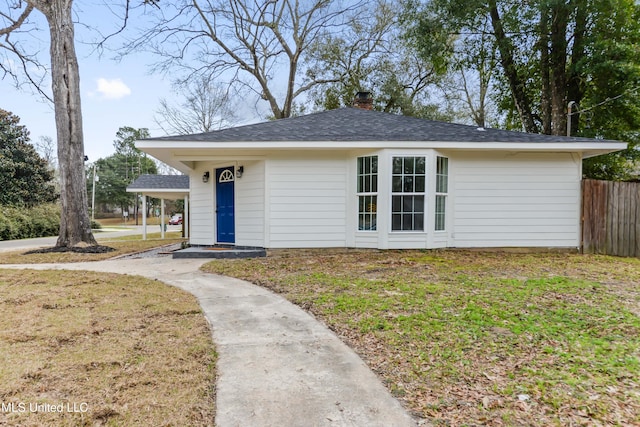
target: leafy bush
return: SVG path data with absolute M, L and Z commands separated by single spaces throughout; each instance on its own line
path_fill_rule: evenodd
M 52 236 L 59 234 L 60 213 L 60 209 L 58 205 L 54 204 L 44 204 L 28 208 L 22 207 L 4 206 L 0 206 L 0 240 L 8 240 L 30 238 Z

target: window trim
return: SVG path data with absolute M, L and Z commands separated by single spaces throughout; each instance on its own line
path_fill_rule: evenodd
M 356 231 L 364 233 L 374 233 L 378 231 L 377 225 L 378 221 L 379 185 L 380 160 L 378 154 L 362 156 L 356 156 L 356 205 L 357 209 L 356 226 Z M 371 172 L 367 174 L 366 169 L 362 175 L 360 172 L 360 160 L 365 161 L 365 159 L 372 159 L 375 158 L 375 172 L 373 172 L 373 167 L 371 167 Z M 361 177 L 364 177 L 370 180 L 370 190 L 373 190 L 373 183 L 375 179 L 375 191 L 358 191 L 361 190 L 365 190 L 365 188 L 359 188 Z M 361 212 L 360 208 L 362 197 L 365 201 L 375 199 L 375 204 L 369 202 L 368 206 L 374 205 L 374 210 Z M 361 215 L 369 216 L 369 220 L 374 222 L 375 224 L 371 229 L 361 228 Z
M 427 209 L 428 203 L 429 164 L 428 163 L 430 155 L 423 153 L 410 153 L 405 154 L 390 154 L 389 161 L 390 168 L 388 172 L 389 186 L 389 204 L 388 211 L 389 215 L 388 222 L 389 233 L 407 234 L 411 233 L 418 234 L 424 234 L 428 232 L 428 213 Z M 402 192 L 393 192 L 393 184 L 394 176 L 398 176 L 393 171 L 393 166 L 395 158 L 403 158 L 424 159 L 424 190 L 421 192 L 405 192 L 403 187 Z M 399 197 L 410 196 L 418 196 L 423 198 L 423 208 L 422 212 L 412 212 L 412 215 L 422 214 L 422 229 L 404 230 L 403 229 L 397 230 L 393 230 L 393 218 L 394 214 L 393 207 L 393 201 L 395 196 Z M 415 189 L 415 176 L 416 178 L 415 169 L 413 174 L 405 174 L 404 171 L 399 175 L 403 177 L 409 175 L 414 176 L 414 191 Z
M 447 231 L 447 217 L 449 194 L 449 157 L 436 155 L 435 161 L 436 165 L 435 170 L 434 213 L 434 232 L 441 233 Z M 439 204 L 438 199 L 443 200 L 442 212 L 438 211 Z M 440 171 L 441 161 L 443 161 L 444 167 L 444 171 Z M 442 219 L 442 228 L 438 228 L 440 224 L 439 217 Z M 440 185 L 444 180 L 444 186 Z

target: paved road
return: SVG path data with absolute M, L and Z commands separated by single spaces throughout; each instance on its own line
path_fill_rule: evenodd
M 55 237 L 48 237 L 16 240 L 0 241 L 0 252 L 8 251 L 34 249 L 35 248 L 54 246 L 57 240 L 57 236 Z M 132 235 L 142 235 L 142 226 L 132 226 L 125 229 L 115 229 L 106 227 L 103 231 L 94 232 L 94 236 L 98 239 L 106 239 L 123 236 Z M 147 233 L 158 232 L 160 231 L 159 225 L 147 225 Z M 179 231 L 181 226 L 168 226 L 167 231 Z
M 305 427 L 319 426 L 406 427 L 417 425 L 359 357 L 334 334 L 309 314 L 272 292 L 244 281 L 200 272 L 199 268 L 206 259 L 172 259 L 168 256 L 128 260 L 113 260 L 88 263 L 10 266 L 4 264 L 0 268 L 22 268 L 88 270 L 120 273 L 124 271 L 154 279 L 179 287 L 195 295 L 212 327 L 212 334 L 218 354 L 218 377 L 216 389 L 216 427 L 254 426 Z

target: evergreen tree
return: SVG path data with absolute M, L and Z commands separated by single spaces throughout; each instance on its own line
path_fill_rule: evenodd
M 54 202 L 57 198 L 52 180 L 53 173 L 45 159 L 39 156 L 35 149 L 29 142 L 29 132 L 25 126 L 19 124 L 20 118 L 7 111 L 0 109 L 0 205 L 11 205 L 32 206 L 43 203 Z

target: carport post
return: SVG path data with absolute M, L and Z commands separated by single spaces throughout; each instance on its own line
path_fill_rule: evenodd
M 161 219 L 160 223 L 161 231 L 161 239 L 165 239 L 165 202 L 163 198 L 161 200 Z
M 184 197 L 184 205 L 183 220 L 184 234 L 184 238 L 188 239 L 189 237 L 189 197 L 188 195 Z
M 143 229 L 142 232 L 142 236 L 143 240 L 146 240 L 147 236 L 147 206 L 146 202 L 147 197 L 143 193 L 142 198 L 142 213 L 143 211 L 142 224 Z

